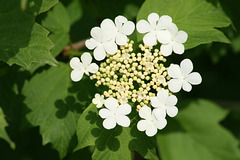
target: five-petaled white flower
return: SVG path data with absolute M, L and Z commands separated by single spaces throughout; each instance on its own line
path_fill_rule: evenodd
M 111 129 L 115 127 L 116 125 L 117 124 L 124 127 L 128 127 L 130 124 L 130 119 L 125 115 L 128 115 L 131 111 L 132 108 L 131 107 L 129 104 L 124 104 L 118 105 L 118 101 L 114 98 L 107 98 L 104 103 L 104 105 L 107 107 L 102 109 L 99 112 L 100 117 L 106 120 L 103 121 L 103 127 L 107 129 Z
M 159 118 L 161 119 L 166 117 L 166 113 L 171 117 L 172 117 L 176 116 L 178 112 L 178 108 L 175 106 L 177 102 L 177 99 L 175 95 L 170 95 L 169 97 L 169 93 L 168 90 L 163 89 L 158 92 L 156 97 L 152 97 L 151 99 L 151 103 L 154 108 L 154 113 L 157 119 Z
M 147 33 L 143 38 L 143 40 L 144 44 L 148 46 L 152 46 L 156 44 L 157 40 L 161 43 L 165 43 L 163 44 L 169 43 L 171 39 L 171 35 L 169 31 L 164 28 L 168 23 L 169 16 L 162 16 L 160 19 L 159 16 L 157 13 L 151 13 L 148 17 L 148 22 L 145 20 L 141 20 L 137 23 L 136 27 L 138 32 L 141 33 Z
M 193 68 L 193 65 L 190 59 L 184 59 L 180 64 L 180 66 L 175 64 L 170 65 L 170 66 L 168 69 L 168 74 L 172 79 L 168 82 L 168 86 L 169 90 L 175 93 L 180 91 L 181 89 L 181 88 L 185 91 L 190 92 L 192 88 L 191 84 L 193 85 L 197 85 L 201 83 L 202 79 L 201 75 L 197 72 L 192 72 Z
M 99 68 L 97 64 L 95 63 L 91 63 L 92 61 L 92 55 L 91 57 L 90 53 L 86 52 L 81 55 L 81 61 L 83 62 L 80 62 L 80 59 L 77 57 L 73 57 L 70 62 L 70 65 L 73 70 L 71 73 L 71 79 L 75 82 L 80 81 L 82 78 L 84 73 L 89 76 L 89 72 L 91 73 L 95 73 L 97 72 Z
M 166 126 L 167 122 L 165 118 L 159 119 L 161 118 L 157 119 L 156 118 L 154 114 L 148 106 L 143 106 L 139 111 L 139 116 L 145 120 L 141 120 L 137 123 L 137 127 L 139 131 L 145 131 L 146 135 L 150 137 L 155 135 L 156 134 L 158 129 L 160 130 L 164 128 Z
M 111 33 L 115 36 L 113 38 L 114 40 L 119 45 L 125 45 L 127 42 L 127 36 L 132 34 L 135 28 L 135 26 L 133 22 L 129 21 L 123 16 L 117 16 L 115 19 L 115 25 L 114 22 L 112 20 L 108 19 L 103 20 L 101 24 L 101 28 L 104 30 L 108 30 L 113 32 Z
M 95 96 L 96 97 L 92 99 L 92 103 L 94 103 L 95 104 L 97 108 L 101 108 L 104 103 L 105 99 L 104 101 L 104 95 L 100 95 L 99 93 L 96 93 Z
M 86 40 L 85 44 L 88 49 L 93 50 L 94 48 L 94 58 L 99 61 L 103 60 L 106 56 L 106 52 L 107 53 L 111 55 L 115 54 L 117 51 L 117 46 L 113 39 L 113 33 L 108 30 L 102 30 L 104 29 L 97 27 L 93 27 L 95 28 L 92 28 L 90 33 L 93 38 L 91 38 L 88 40 Z
M 161 45 L 160 50 L 163 56 L 167 56 L 171 55 L 172 51 L 173 51 L 177 54 L 183 54 L 184 52 L 184 45 L 181 43 L 185 43 L 188 37 L 187 33 L 184 31 L 178 31 L 178 30 L 177 26 L 173 23 L 167 23 L 167 26 L 165 26 L 167 29 L 171 34 L 171 40 L 167 43 Z

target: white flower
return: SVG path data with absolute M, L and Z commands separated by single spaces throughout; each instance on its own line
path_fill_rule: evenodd
M 93 27 L 95 28 L 92 28 L 90 33 L 93 38 L 91 38 L 88 40 L 86 40 L 85 44 L 88 49 L 93 50 L 94 48 L 94 58 L 99 61 L 103 60 L 106 56 L 106 52 L 107 53 L 111 55 L 112 55 L 116 53 L 118 48 L 117 47 L 116 43 L 112 40 L 113 38 L 113 34 L 108 30 L 102 30 L 104 29 L 97 27 Z
M 152 46 L 156 44 L 157 40 L 161 43 L 169 43 L 171 38 L 170 32 L 165 29 L 167 28 L 164 28 L 164 22 L 168 22 L 169 16 L 162 16 L 160 19 L 159 16 L 157 13 L 151 13 L 148 17 L 148 22 L 145 20 L 141 20 L 137 23 L 136 27 L 139 33 L 147 33 L 143 38 L 143 40 L 144 44 L 148 46 Z M 167 21 L 166 19 L 167 17 Z
M 97 93 L 95 94 L 95 98 L 92 99 L 92 103 L 94 103 L 95 104 L 97 108 L 101 108 L 104 103 L 104 95 L 99 95 L 101 94 Z
M 175 95 L 170 95 L 169 97 L 169 93 L 168 90 L 163 89 L 158 92 L 156 97 L 152 97 L 151 99 L 151 103 L 154 108 L 155 106 L 154 113 L 157 119 L 160 118 L 162 118 L 161 119 L 166 117 L 166 113 L 171 117 L 172 117 L 176 116 L 178 112 L 178 108 L 175 106 L 177 102 L 177 99 Z
M 190 59 L 184 59 L 180 64 L 180 66 L 175 64 L 170 65 L 170 66 L 168 69 L 168 75 L 173 78 L 168 82 L 168 86 L 169 90 L 175 93 L 180 91 L 181 89 L 181 88 L 185 91 L 190 92 L 192 88 L 191 84 L 192 85 L 196 85 L 200 84 L 202 80 L 201 75 L 197 72 L 192 72 L 193 68 L 193 65 Z
M 155 135 L 156 134 L 158 129 L 160 130 L 164 128 L 166 126 L 167 122 L 165 118 L 160 119 L 156 119 L 156 118 L 154 114 L 148 106 L 143 106 L 139 111 L 139 116 L 145 120 L 141 120 L 137 123 L 137 127 L 139 131 L 145 131 L 146 135 L 150 137 Z
M 114 35 L 114 42 L 115 40 L 118 45 L 125 45 L 127 42 L 127 36 L 132 34 L 135 28 L 135 26 L 133 22 L 126 20 L 128 19 L 122 16 L 117 16 L 115 19 L 115 25 L 114 22 L 112 20 L 108 19 L 103 20 L 101 24 L 101 28 L 105 30 L 111 30 L 113 35 Z
M 120 103 L 123 104 L 127 104 L 128 102 L 128 100 L 126 96 L 121 96 L 121 98 L 119 100 Z
M 118 92 L 120 93 L 124 93 L 125 91 L 125 87 L 121 85 L 118 87 Z
M 122 57 L 124 60 L 128 60 L 130 58 L 130 54 L 126 53 L 124 53 L 123 55 L 122 53 Z
M 70 62 L 70 67 L 74 70 L 71 73 L 71 79 L 75 82 L 80 81 L 82 78 L 84 73 L 89 76 L 89 72 L 91 73 L 95 73 L 97 72 L 99 68 L 97 64 L 95 63 L 91 63 L 92 61 L 92 56 L 87 52 L 86 52 L 81 55 L 81 61 L 83 62 L 80 62 L 80 59 L 77 57 L 73 57 Z
M 145 52 L 144 54 L 144 58 L 150 58 L 152 55 L 152 53 L 148 51 L 149 52 Z
M 177 54 L 183 54 L 184 52 L 184 45 L 181 43 L 185 43 L 188 37 L 187 33 L 183 31 L 178 31 L 178 30 L 177 26 L 173 23 L 168 23 L 168 26 L 164 26 L 168 28 L 167 29 L 171 34 L 171 41 L 168 43 L 162 44 L 160 48 L 160 50 L 163 56 L 167 56 L 171 55 L 172 51 L 173 51 Z
M 164 84 L 166 81 L 165 77 L 163 75 L 159 75 L 158 77 L 157 75 L 157 82 L 162 83 L 160 84 Z
M 146 62 L 145 66 L 147 70 L 148 69 L 149 70 L 154 69 L 154 64 L 151 62 Z
M 138 98 L 140 101 L 145 99 L 146 98 L 146 94 L 142 91 L 140 93 L 139 91 Z
M 105 100 L 104 105 L 107 107 L 102 109 L 99 112 L 100 117 L 106 120 L 103 121 L 103 127 L 107 129 L 111 129 L 115 127 L 116 125 L 117 124 L 124 127 L 128 127 L 130 124 L 130 119 L 125 115 L 128 115 L 131 111 L 132 108 L 131 107 L 129 104 L 123 104 L 119 106 L 117 100 L 114 98 L 109 98 Z

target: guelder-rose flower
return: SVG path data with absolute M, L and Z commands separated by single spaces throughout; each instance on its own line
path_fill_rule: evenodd
M 112 31 L 114 42 L 115 40 L 118 45 L 125 45 L 127 42 L 127 36 L 132 34 L 135 28 L 135 26 L 133 22 L 129 21 L 123 16 L 117 16 L 115 19 L 115 25 L 114 22 L 112 20 L 108 19 L 103 20 L 101 24 L 101 28 L 105 30 L 109 30 Z
M 99 95 L 101 94 L 97 93 L 95 94 L 95 98 L 92 99 L 92 101 L 96 106 L 97 108 L 101 108 L 104 103 L 105 99 L 104 101 L 104 95 Z
M 137 127 L 139 131 L 145 131 L 146 135 L 150 137 L 155 135 L 156 134 L 158 129 L 160 130 L 164 128 L 166 126 L 167 122 L 165 118 L 159 119 L 161 118 L 157 119 L 156 118 L 154 114 L 148 106 L 143 106 L 139 111 L 139 116 L 144 119 L 142 120 L 141 120 L 137 123 Z
M 177 97 L 174 95 L 170 95 L 169 97 L 169 93 L 168 90 L 163 89 L 158 92 L 156 97 L 152 97 L 151 99 L 151 103 L 154 108 L 154 113 L 157 119 L 160 118 L 162 118 L 161 119 L 166 117 L 166 113 L 167 114 L 171 117 L 172 117 L 176 116 L 178 112 L 178 108 L 175 106 L 177 102 Z
M 171 55 L 172 51 L 173 51 L 177 54 L 183 54 L 184 52 L 184 45 L 181 43 L 185 43 L 187 40 L 188 36 L 186 32 L 182 31 L 178 31 L 178 30 L 177 26 L 173 23 L 168 23 L 168 26 L 164 26 L 168 28 L 167 29 L 171 34 L 171 40 L 167 43 L 161 45 L 160 49 L 163 56 L 167 56 Z
M 166 19 L 166 17 L 163 17 L 159 18 L 159 15 L 156 13 L 151 13 L 148 17 L 148 22 L 145 20 L 141 20 L 137 23 L 136 27 L 138 32 L 141 33 L 147 33 L 143 38 L 143 40 L 144 44 L 148 46 L 152 46 L 156 44 L 157 40 L 161 43 L 169 43 L 171 38 L 171 36 L 168 30 L 166 30 L 166 28 L 162 27 L 165 25 L 163 24 L 166 20 L 167 23 L 169 21 L 164 19 Z M 160 23 L 158 26 L 158 23 L 161 18 L 161 25 Z
M 92 61 L 92 56 L 87 52 L 86 52 L 81 55 L 81 63 L 80 60 L 78 57 L 73 57 L 70 62 L 70 67 L 74 70 L 71 73 L 71 79 L 75 82 L 80 81 L 82 78 L 84 73 L 89 76 L 89 72 L 91 73 L 95 73 L 97 72 L 99 68 L 97 64 L 95 63 L 91 63 Z
M 91 38 L 88 40 L 86 40 L 85 44 L 88 49 L 93 50 L 94 48 L 94 57 L 97 61 L 101 61 L 102 60 L 106 57 L 106 53 L 110 54 L 111 55 L 115 54 L 117 51 L 117 47 L 116 43 L 112 40 L 113 38 L 112 32 L 111 32 L 108 30 L 102 30 L 104 29 L 97 27 L 93 27 L 95 28 L 92 28 L 90 33 L 93 38 Z
M 168 86 L 169 90 L 175 93 L 180 91 L 181 89 L 181 88 L 185 91 L 190 92 L 192 88 L 191 84 L 192 85 L 197 85 L 201 83 L 202 82 L 202 78 L 200 74 L 197 72 L 192 72 L 193 70 L 193 65 L 190 59 L 184 59 L 180 64 L 180 66 L 175 64 L 170 65 L 170 66 L 168 69 L 168 74 L 172 79 L 168 82 Z
M 124 127 L 128 127 L 130 124 L 130 119 L 125 115 L 128 115 L 131 111 L 132 107 L 128 104 L 124 104 L 118 105 L 118 101 L 114 98 L 109 98 L 105 100 L 104 104 L 106 108 L 101 109 L 99 112 L 100 117 L 106 120 L 103 121 L 103 127 L 107 129 L 111 129 L 115 127 L 116 125 L 117 124 Z

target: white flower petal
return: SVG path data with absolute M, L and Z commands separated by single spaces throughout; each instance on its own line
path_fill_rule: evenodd
M 171 92 L 175 93 L 180 91 L 183 83 L 183 81 L 178 79 L 171 79 L 168 83 L 168 87 Z
M 132 107 L 128 104 L 124 104 L 120 105 L 117 109 L 117 112 L 118 114 L 127 115 L 130 113 L 131 113 L 131 111 Z
M 167 114 L 171 117 L 175 117 L 176 116 L 178 112 L 178 108 L 175 106 L 168 106 L 167 109 Z
M 145 45 L 150 46 L 151 46 L 155 45 L 157 41 L 156 40 L 156 35 L 152 32 L 147 33 L 143 38 L 143 41 Z
M 96 104 L 95 105 L 99 103 L 99 101 L 98 94 L 100 97 L 100 94 L 96 93 L 95 96 L 96 97 L 92 99 L 92 103 Z
M 186 78 L 186 80 L 190 83 L 194 85 L 197 85 L 201 83 L 202 82 L 202 78 L 200 74 L 197 72 L 193 72 L 189 74 Z
M 140 131 L 145 131 L 147 129 L 149 125 L 149 121 L 147 120 L 140 120 L 137 124 L 137 129 Z
M 173 78 L 182 79 L 183 79 L 183 76 L 180 68 L 179 65 L 173 64 L 172 63 L 168 69 L 168 75 Z
M 147 106 L 143 106 L 139 111 L 139 115 L 141 118 L 148 119 L 151 117 L 151 108 Z
M 128 127 L 130 124 L 130 119 L 126 116 L 117 116 L 116 119 L 117 124 L 124 127 Z
M 173 37 L 175 37 L 178 32 L 178 29 L 176 25 L 177 24 L 171 23 L 167 26 L 167 30 L 171 33 L 173 39 Z
M 98 27 L 93 27 L 90 32 L 90 34 L 96 41 L 100 42 L 102 39 L 102 29 Z
M 103 122 L 103 127 L 107 129 L 112 129 L 116 126 L 116 122 L 115 117 L 110 117 L 106 118 Z
M 75 82 L 80 81 L 82 78 L 84 73 L 83 70 L 73 70 L 71 73 L 71 79 Z
M 157 128 L 156 127 L 152 122 L 148 127 L 146 131 L 146 135 L 150 137 L 154 136 L 157 132 Z
M 99 42 L 92 38 L 91 38 L 85 41 L 85 43 L 86 47 L 91 50 L 92 50 L 97 47 L 97 46 Z
M 112 55 L 116 53 L 118 48 L 117 47 L 116 43 L 113 42 L 113 41 L 110 41 L 106 42 L 102 45 L 104 45 L 104 49 L 105 49 L 107 53 Z
M 178 101 L 176 96 L 174 95 L 170 95 L 172 96 L 169 96 L 166 102 L 166 105 L 169 106 L 175 106 L 177 104 L 177 100 Z
M 160 103 L 158 98 L 156 97 L 152 97 L 151 100 L 151 105 L 154 107 L 160 107 Z
M 160 50 L 163 56 L 167 56 L 171 55 L 172 51 L 172 43 L 171 42 L 168 44 L 162 44 L 160 48 Z
M 84 66 L 86 66 L 90 65 L 90 64 L 92 61 L 92 56 L 89 54 L 91 53 L 85 52 L 81 55 L 81 60 Z
M 105 119 L 105 118 L 113 116 L 113 113 L 109 110 L 105 108 L 101 109 L 100 108 L 99 114 L 101 118 Z
M 141 33 L 146 33 L 150 31 L 151 29 L 151 27 L 149 23 L 145 20 L 142 20 L 138 21 L 138 22 L 136 26 L 138 32 Z
M 127 36 L 121 33 L 118 33 L 116 37 L 116 43 L 119 45 L 125 45 L 127 42 Z
M 160 30 L 162 31 L 158 31 L 157 34 L 157 38 L 160 43 L 165 44 L 169 43 L 171 40 L 171 35 L 169 31 L 165 30 Z
M 104 48 L 102 48 L 104 47 L 100 45 L 98 46 L 94 49 L 94 57 L 97 61 L 101 61 L 102 60 L 106 57 L 106 52 Z
M 104 19 L 100 25 L 100 26 L 104 31 L 111 30 L 115 30 L 116 28 L 116 27 L 114 23 L 111 19 Z
M 111 111 L 115 111 L 117 109 L 118 105 L 118 101 L 114 98 L 107 98 L 104 103 L 104 104 L 106 107 L 107 108 Z
M 177 54 L 183 54 L 184 52 L 184 45 L 180 43 L 176 42 L 173 42 L 173 51 Z
M 70 67 L 73 69 L 80 69 L 81 67 L 81 63 L 79 58 L 77 57 L 73 57 L 70 61 Z
M 167 120 L 164 118 L 165 119 L 161 119 L 157 121 L 154 121 L 154 125 L 160 130 L 164 128 L 167 124 Z
M 165 108 L 161 107 L 160 107 L 158 108 L 157 108 L 153 110 L 153 114 L 157 120 L 162 119 L 164 119 L 166 116 L 166 112 Z
M 159 15 L 156 13 L 152 13 L 148 16 L 148 20 L 150 24 L 150 25 L 155 26 L 157 21 L 159 20 Z
M 128 21 L 124 23 L 121 29 L 121 32 L 126 35 L 131 35 L 133 32 L 135 28 L 135 26 L 133 22 L 129 21 Z
M 167 28 L 172 22 L 172 18 L 171 17 L 167 15 L 164 15 L 160 17 L 158 24 L 159 29 L 167 29 Z
M 188 35 L 185 31 L 179 31 L 176 35 L 174 39 L 174 41 L 181 43 L 185 43 L 187 41 Z
M 126 17 L 119 15 L 121 16 L 117 16 L 115 19 L 115 23 L 117 28 L 121 28 L 123 24 L 123 23 L 127 22 L 127 18 L 124 18 Z
M 185 80 L 183 83 L 182 87 L 184 91 L 189 92 L 192 90 L 192 87 L 190 83 Z
M 97 108 L 101 108 L 103 106 L 103 102 L 102 104 L 101 102 L 96 105 Z
M 92 63 L 87 67 L 87 71 L 91 73 L 96 73 L 97 72 L 99 68 L 97 64 L 96 63 Z
M 184 59 L 180 64 L 181 70 L 185 77 L 190 73 L 192 72 L 193 68 L 193 64 L 191 60 L 189 59 Z
M 168 90 L 163 89 L 161 90 L 157 93 L 157 97 L 159 100 L 161 102 L 165 104 L 169 96 L 169 94 Z

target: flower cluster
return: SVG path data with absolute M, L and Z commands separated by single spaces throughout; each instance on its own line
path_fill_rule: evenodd
M 121 16 L 116 17 L 114 22 L 109 19 L 103 20 L 99 27 L 94 27 L 91 31 L 92 38 L 86 41 L 86 47 L 93 51 L 94 58 L 98 61 L 102 61 L 99 68 L 96 63 L 92 63 L 92 58 L 89 52 L 84 53 L 81 57 L 81 63 L 78 57 L 71 58 L 70 65 L 73 70 L 71 74 L 72 81 L 78 81 L 82 79 L 83 74 L 89 75 L 89 72 L 94 74 L 89 79 L 97 81 L 95 85 L 103 91 L 101 96 L 98 92 L 92 101 L 99 109 L 99 116 L 104 119 L 103 124 L 104 128 L 111 129 L 118 125 L 125 127 L 129 126 L 131 121 L 128 116 L 134 110 L 138 112 L 141 119 L 137 124 L 138 131 L 145 131 L 146 135 L 150 136 L 154 136 L 157 132 L 165 127 L 167 123 L 166 116 L 173 117 L 177 115 L 178 109 L 176 106 L 178 100 L 174 93 L 178 92 L 182 89 L 187 92 L 191 91 L 193 85 L 197 85 L 201 83 L 202 79 L 199 73 L 193 72 L 193 65 L 190 59 L 185 59 L 178 65 L 176 64 L 166 65 L 166 57 L 173 53 L 180 54 L 184 54 L 184 44 L 188 36 L 186 32 L 178 30 L 177 26 L 172 21 L 170 16 L 164 15 L 160 17 L 157 13 L 153 13 L 148 16 L 148 21 L 142 19 L 137 23 L 136 28 L 139 33 L 146 33 L 143 38 L 143 44 L 139 44 L 139 49 L 135 50 L 133 48 L 134 42 L 126 37 L 132 34 L 135 28 L 134 23 Z M 157 48 L 158 41 L 161 45 L 160 48 Z

